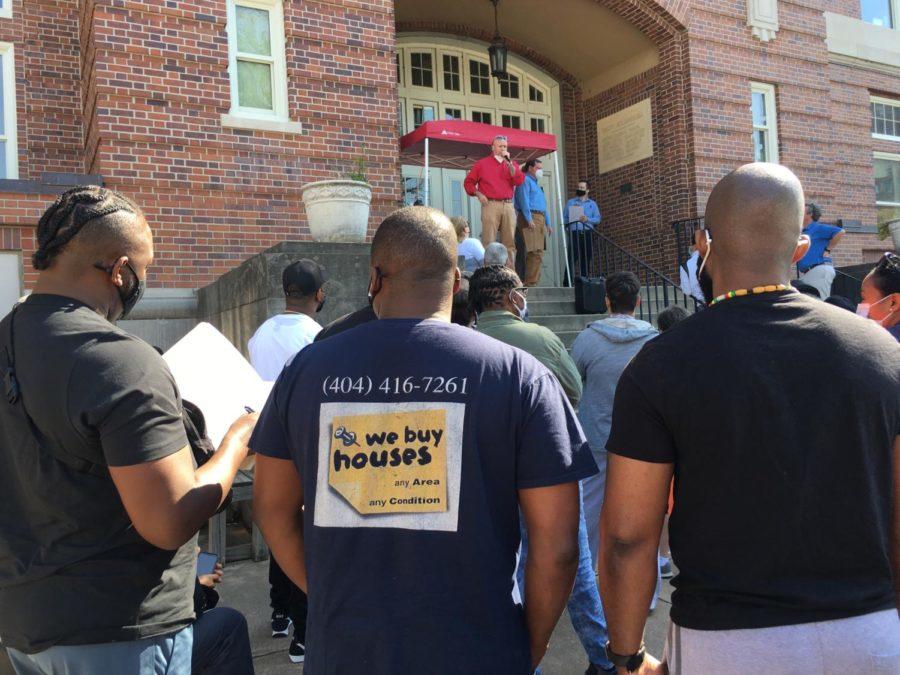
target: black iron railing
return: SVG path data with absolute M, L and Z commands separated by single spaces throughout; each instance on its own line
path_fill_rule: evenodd
M 592 238 L 593 248 L 592 255 L 587 257 L 587 269 L 581 266 L 581 261 L 576 259 L 569 261 L 574 274 L 591 277 L 606 276 L 618 271 L 631 271 L 638 277 L 641 287 L 641 302 L 636 312 L 637 318 L 654 323 L 661 310 L 673 305 L 683 306 L 688 312 L 695 312 L 699 304 L 694 298 L 681 292 L 679 285 L 602 234 L 594 232 Z M 574 248 L 570 237 L 570 251 L 578 249 L 576 240 Z
M 674 231 L 676 240 L 676 265 L 680 266 L 690 257 L 690 248 L 693 243 L 695 230 L 704 228 L 704 217 L 701 216 L 696 218 L 680 220 L 672 223 L 672 227 Z

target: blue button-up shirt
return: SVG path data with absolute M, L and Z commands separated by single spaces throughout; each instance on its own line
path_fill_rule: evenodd
M 803 228 L 803 233 L 808 235 L 811 241 L 809 250 L 806 254 L 798 263 L 798 268 L 802 274 L 812 266 L 824 263 L 832 263 L 831 258 L 825 256 L 825 250 L 829 242 L 837 233 L 841 231 L 840 227 L 825 224 L 813 221 L 807 227 Z
M 516 188 L 515 193 L 514 202 L 516 210 L 521 213 L 527 220 L 531 220 L 530 212 L 538 212 L 543 213 L 546 217 L 546 200 L 543 191 L 535 178 L 527 173 L 524 183 Z
M 565 213 L 566 223 L 572 223 L 570 226 L 572 230 L 579 231 L 588 229 L 593 230 L 601 221 L 601 214 L 598 206 L 595 201 L 589 198 L 576 197 L 567 201 Z M 587 219 L 587 223 L 581 222 L 572 222 L 574 219 L 570 217 L 570 208 L 573 206 L 581 206 Z

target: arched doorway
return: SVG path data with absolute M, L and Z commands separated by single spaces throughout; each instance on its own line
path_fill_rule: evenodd
M 499 80 L 490 76 L 486 44 L 478 40 L 424 33 L 399 34 L 397 41 L 397 68 L 400 135 L 410 132 L 424 122 L 439 119 L 462 119 L 513 128 L 552 133 L 562 139 L 559 84 L 555 79 L 523 58 L 510 54 L 507 77 Z M 429 203 L 451 216 L 462 216 L 468 219 L 474 236 L 480 236 L 480 204 L 466 195 L 463 186 L 466 171 L 447 169 L 429 169 Z M 410 205 L 422 199 L 424 188 L 424 168 L 416 166 L 403 166 L 404 202 Z M 554 285 L 561 282 L 561 252 L 557 237 L 549 237 L 542 278 L 543 284 Z M 546 162 L 541 183 L 548 200 L 552 223 L 559 223 L 552 162 Z M 565 166 L 561 155 L 560 166 Z

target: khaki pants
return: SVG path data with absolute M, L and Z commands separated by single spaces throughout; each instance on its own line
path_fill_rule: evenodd
M 524 240 L 526 253 L 524 285 L 529 286 L 537 286 L 540 280 L 542 268 L 542 262 L 545 246 L 545 238 L 546 226 L 544 213 L 532 212 L 531 216 L 535 227 L 532 229 L 528 227 L 528 223 L 522 214 L 518 214 L 518 224 Z
M 482 232 L 481 237 L 482 244 L 486 247 L 497 240 L 498 231 L 501 243 L 508 249 L 509 259 L 507 264 L 510 268 L 515 269 L 515 258 L 516 254 L 515 239 L 515 228 L 516 214 L 511 202 L 493 201 L 488 201 L 487 205 L 483 205 L 481 211 Z

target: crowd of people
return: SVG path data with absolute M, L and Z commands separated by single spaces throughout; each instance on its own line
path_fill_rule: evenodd
M 556 334 L 528 320 L 528 284 L 514 271 L 513 202 L 487 188 L 523 174 L 502 156 L 483 162 L 473 187 L 500 242 L 471 240 L 467 224 L 420 205 L 388 215 L 372 239 L 367 305 L 323 328 L 315 319 L 326 300 L 327 272 L 313 260 L 296 260 L 282 274 L 286 310 L 262 324 L 247 345 L 252 365 L 275 385 L 263 411 L 238 418 L 217 450 L 198 463 L 176 384 L 157 351 L 115 325 L 139 302 L 154 255 L 151 229 L 137 205 L 104 187 L 75 188 L 59 197 L 37 224 L 34 291 L 0 322 L 6 398 L 0 406 L 0 637 L 17 673 L 253 673 L 246 623 L 237 611 L 215 606 L 223 569 L 197 577 L 197 531 L 227 500 L 232 480 L 250 451 L 256 455 L 253 515 L 272 552 L 269 569 L 272 636 L 291 636 L 287 654 L 310 674 L 536 673 L 564 608 L 585 650 L 587 674 L 900 673 L 900 345 L 895 337 L 900 304 L 900 258 L 888 253 L 863 282 L 863 302 L 854 313 L 796 291 L 790 280 L 810 249 L 802 187 L 790 170 L 771 164 L 748 164 L 723 177 L 709 196 L 705 227 L 696 240 L 695 280 L 708 307 L 691 315 L 677 306 L 660 313 L 656 327 L 635 317 L 642 293 L 636 275 L 619 271 L 606 277 L 607 316 L 584 328 L 569 353 Z M 670 627 L 661 661 L 647 653 L 642 636 L 663 575 L 674 576 Z M 520 227 L 539 229 L 540 201 L 532 190 L 519 211 Z M 584 188 L 577 223 L 596 225 Z M 457 263 L 470 254 L 477 261 L 469 273 Z M 540 256 L 525 259 L 531 281 Z M 539 177 L 535 162 L 518 185 Z

